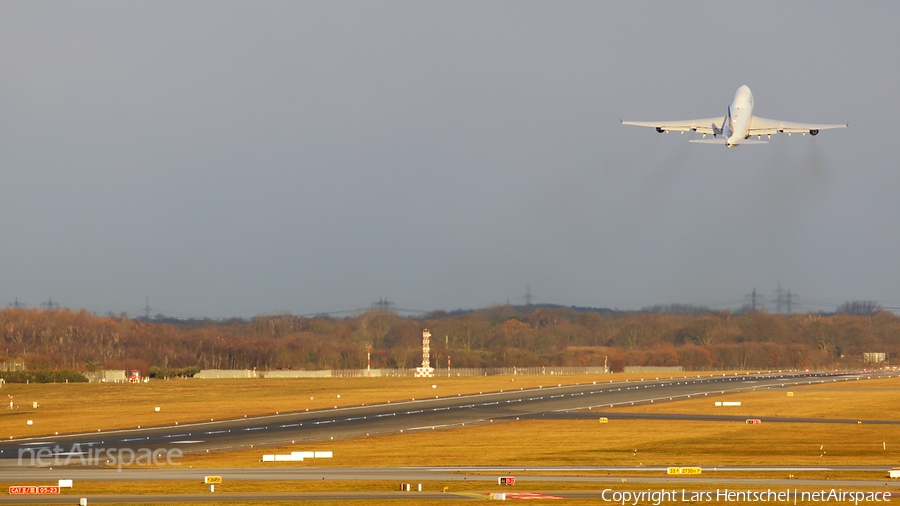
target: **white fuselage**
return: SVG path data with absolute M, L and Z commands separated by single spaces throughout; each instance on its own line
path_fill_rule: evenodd
M 768 138 L 777 133 L 797 134 L 814 136 L 824 129 L 846 128 L 849 124 L 802 123 L 762 118 L 754 115 L 754 99 L 750 89 L 744 85 L 739 87 L 724 116 L 672 121 L 628 121 L 620 120 L 621 124 L 655 128 L 658 133 L 679 132 L 695 132 L 704 135 L 701 139 L 689 139 L 690 143 L 715 144 L 721 145 L 723 141 L 728 148 L 744 144 L 766 144 L 769 140 L 761 140 L 764 134 Z M 713 139 L 706 139 L 706 135 L 712 135 Z M 749 139 L 753 135 L 757 139 Z
M 723 130 L 726 146 L 730 148 L 738 144 L 749 136 L 749 128 L 753 110 L 753 96 L 749 88 L 743 84 L 737 91 L 731 104 L 728 109 Z

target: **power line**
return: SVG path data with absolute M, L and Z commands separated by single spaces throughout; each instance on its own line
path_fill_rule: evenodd
M 754 311 L 764 309 L 765 307 L 764 298 L 761 294 L 757 294 L 755 286 L 751 294 L 745 295 L 745 299 L 750 299 L 750 309 Z
M 789 290 L 783 290 L 781 287 L 779 282 L 775 291 L 776 295 L 776 312 L 779 313 L 793 314 L 794 310 L 794 305 L 800 306 L 796 301 L 798 295 L 793 293 Z
M 384 310 L 389 309 L 396 305 L 395 303 L 390 301 L 385 297 L 381 297 L 378 301 L 372 303 L 372 306 Z
M 794 310 L 794 305 L 799 306 L 800 304 L 794 301 L 798 298 L 798 294 L 793 294 L 789 289 L 786 298 L 786 308 L 788 314 L 793 314 Z
M 52 311 L 60 306 L 59 305 L 59 304 L 52 301 L 52 297 L 51 297 L 45 302 L 41 303 L 41 307 L 45 307 L 49 310 Z

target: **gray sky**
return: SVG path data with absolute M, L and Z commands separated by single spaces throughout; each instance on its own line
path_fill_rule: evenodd
M 848 299 L 869 299 L 900 308 L 900 207 L 896 128 L 900 2 L 120 2 L 0 2 L 0 300 L 36 306 L 50 298 L 70 308 L 139 314 L 147 295 L 155 311 L 174 316 L 247 316 L 284 309 L 299 314 L 361 308 L 384 296 L 406 309 L 455 309 L 522 301 L 527 283 L 538 302 L 633 309 L 652 304 L 678 302 L 728 307 L 756 287 L 772 303 L 776 283 L 800 295 L 801 310 L 830 309 Z M 774 136 L 769 145 L 728 148 L 687 143 L 688 137 L 618 124 L 620 120 L 687 119 L 722 115 L 741 84 L 751 87 L 759 116 L 801 122 L 850 123 L 850 128 L 803 137 Z

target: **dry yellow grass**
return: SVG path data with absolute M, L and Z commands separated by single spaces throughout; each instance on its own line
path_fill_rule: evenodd
M 651 377 L 646 374 L 617 374 L 613 375 L 554 375 L 414 378 L 403 377 L 359 378 L 265 379 L 224 379 L 220 380 L 176 379 L 137 384 L 5 384 L 0 392 L 13 396 L 18 409 L 0 409 L 0 438 L 72 433 L 192 422 L 285 412 L 309 410 L 462 394 L 581 383 L 618 381 Z M 40 408 L 32 409 L 32 402 L 39 402 Z M 27 425 L 26 420 L 33 420 L 33 425 Z M 158 405 L 160 412 L 153 411 Z
M 316 500 L 312 501 L 243 501 L 226 504 L 236 504 L 243 506 L 346 506 L 348 502 L 341 500 Z M 165 502 L 166 506 L 221 506 L 223 502 L 215 501 L 214 494 L 210 494 L 210 502 Z M 433 501 L 411 500 L 394 500 L 390 501 L 391 506 L 415 506 L 432 505 Z M 376 500 L 361 500 L 352 502 L 353 506 L 383 506 L 384 501 Z M 466 505 L 471 506 L 471 500 L 465 499 L 459 501 L 443 500 L 439 503 L 443 506 Z M 567 505 L 581 506 L 579 505 L 597 504 L 592 500 L 567 501 Z M 134 506 L 134 503 L 104 503 L 105 506 Z
M 314 501 L 242 501 L 236 504 L 243 506 L 346 506 L 346 501 L 318 500 Z M 595 506 L 599 504 L 620 504 L 615 502 L 604 501 L 600 499 L 566 499 L 562 504 L 569 506 Z M 392 500 L 388 503 L 392 506 L 428 506 L 433 505 L 435 501 L 416 499 Z M 167 502 L 166 506 L 221 506 L 222 502 L 193 502 L 189 503 Z M 459 500 L 440 500 L 440 506 L 471 506 L 473 500 L 468 498 Z M 699 505 L 722 504 L 718 502 L 704 502 L 684 501 L 680 499 L 676 502 L 661 502 L 660 505 Z M 385 501 L 375 500 L 352 501 L 353 506 L 382 506 Z M 800 501 L 789 503 L 796 506 L 822 506 L 823 500 L 812 501 Z M 759 506 L 760 502 L 728 501 L 728 506 Z M 541 501 L 528 501 L 540 504 L 557 504 L 558 500 L 543 500 Z M 134 506 L 129 503 L 103 503 L 107 506 Z M 895 493 L 892 499 L 896 500 L 897 495 Z M 852 504 L 852 502 L 846 502 L 840 504 Z M 639 503 L 643 504 L 655 504 L 653 503 Z M 414 492 L 409 495 L 414 496 Z
M 220 454 L 185 455 L 183 465 L 198 467 L 292 467 L 417 466 L 570 465 L 574 466 L 619 465 L 711 466 L 734 465 L 855 465 L 859 464 L 894 465 L 900 461 L 900 426 L 841 424 L 776 424 L 748 425 L 737 422 L 613 420 L 605 425 L 594 421 L 519 421 L 446 431 L 432 431 L 317 444 L 297 445 L 275 449 L 257 449 Z M 332 450 L 335 458 L 294 463 L 260 463 L 263 453 L 285 453 L 305 450 Z
M 521 481 L 513 487 L 502 487 L 486 482 L 422 482 L 424 492 L 437 492 L 448 486 L 447 497 L 441 499 L 440 504 L 470 504 L 472 499 L 480 497 L 487 499 L 487 494 L 493 492 L 542 492 L 566 497 L 568 492 L 589 490 L 596 492 L 604 490 L 617 491 L 643 491 L 658 492 L 664 490 L 671 494 L 658 504 L 720 504 L 715 501 L 692 502 L 683 498 L 697 492 L 752 491 L 763 492 L 769 490 L 774 492 L 795 491 L 821 491 L 822 487 L 799 486 L 795 487 L 757 485 L 753 486 L 732 486 L 701 484 L 670 484 L 666 482 L 650 483 L 613 482 L 605 483 L 575 482 L 555 482 L 527 483 Z M 289 492 L 352 492 L 370 491 L 383 492 L 396 490 L 397 483 L 375 482 L 281 482 L 273 481 L 223 484 L 217 487 L 217 493 Z M 209 493 L 204 485 L 184 482 L 77 482 L 74 488 L 63 493 L 75 497 L 93 495 L 182 493 L 208 494 L 211 500 L 215 499 L 216 493 Z M 270 505 L 307 504 L 320 506 L 346 503 L 341 501 L 318 501 L 241 501 L 241 505 Z M 391 504 L 410 505 L 434 504 L 431 499 L 416 499 L 417 492 L 408 492 L 409 499 L 391 500 Z M 587 499 L 567 499 L 564 503 L 573 505 L 608 503 L 600 498 Z M 839 487 L 844 491 L 871 491 L 874 487 Z M 370 500 L 353 501 L 354 505 L 380 504 L 384 501 Z M 758 503 L 732 500 L 726 503 L 741 506 Z M 798 505 L 818 504 L 823 501 L 796 501 Z M 198 503 L 166 503 L 171 504 L 222 504 L 219 502 Z M 26 485 L 40 485 L 46 483 L 22 483 Z M 10 483 L 0 483 L 0 487 L 8 487 Z M 653 502 L 642 501 L 638 504 L 652 504 Z
M 226 481 L 215 486 L 218 492 L 248 493 L 279 492 L 332 492 L 367 491 L 388 492 L 397 490 L 399 481 L 336 480 L 310 481 Z M 77 481 L 72 489 L 61 489 L 61 495 L 118 494 L 196 494 L 208 492 L 208 486 L 200 480 L 190 481 L 128 481 L 106 482 Z M 491 483 L 483 481 L 422 481 L 423 491 L 430 492 L 440 492 L 446 487 L 448 491 L 461 492 L 491 489 Z M 558 490 L 583 490 L 592 488 L 591 483 L 579 482 L 550 482 L 548 486 Z M 14 485 L 48 485 L 49 482 L 36 482 L 4 483 L 0 482 L 0 491 Z
M 758 417 L 788 417 L 863 420 L 900 420 L 900 410 L 891 407 L 900 405 L 900 378 L 870 380 L 844 381 L 772 390 L 764 390 L 710 397 L 695 398 L 673 402 L 607 409 L 602 411 L 621 411 L 643 413 L 664 413 L 745 416 L 749 418 Z M 717 401 L 740 401 L 742 406 L 714 406 Z M 791 397 L 786 392 L 793 392 Z

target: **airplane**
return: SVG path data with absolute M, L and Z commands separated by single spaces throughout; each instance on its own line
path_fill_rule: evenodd
M 729 148 L 742 144 L 764 144 L 768 142 L 760 139 L 763 134 L 770 138 L 773 133 L 796 133 L 817 135 L 820 130 L 849 127 L 849 123 L 843 124 L 814 124 L 798 123 L 767 119 L 753 115 L 754 99 L 748 86 L 742 85 L 737 91 L 732 102 L 728 108 L 725 116 L 701 119 L 674 121 L 642 122 L 620 120 L 621 124 L 626 125 L 653 127 L 660 133 L 694 131 L 703 134 L 703 139 L 690 139 L 692 143 L 720 144 L 723 142 Z M 705 139 L 707 134 L 712 134 L 714 139 Z M 756 135 L 756 141 L 749 138 Z M 715 139 L 721 135 L 722 140 Z

